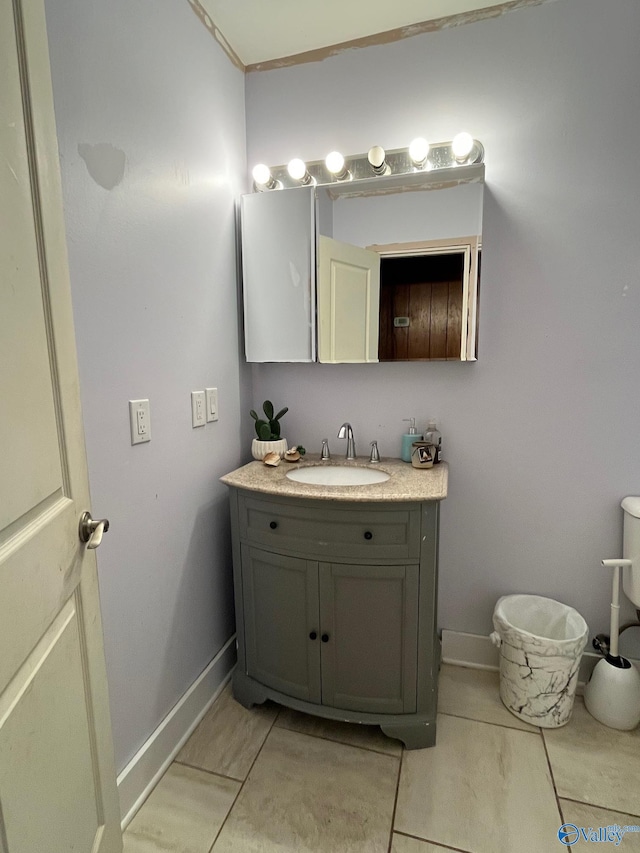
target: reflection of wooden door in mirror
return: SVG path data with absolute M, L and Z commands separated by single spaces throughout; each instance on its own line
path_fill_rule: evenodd
M 379 360 L 460 360 L 463 327 L 464 254 L 459 252 L 381 258 Z

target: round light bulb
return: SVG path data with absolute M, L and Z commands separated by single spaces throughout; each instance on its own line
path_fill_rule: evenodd
M 409 155 L 412 161 L 417 164 L 422 164 L 428 155 L 429 149 L 429 145 L 426 139 L 419 137 L 412 141 L 409 147 Z
M 372 167 L 379 169 L 384 164 L 386 155 L 384 149 L 380 146 L 373 146 L 368 153 L 368 160 Z
M 452 150 L 456 160 L 463 160 L 467 158 L 471 152 L 474 144 L 473 138 L 469 133 L 463 132 L 455 136 L 452 142 Z
M 307 172 L 307 168 L 305 162 L 298 158 L 294 158 L 288 163 L 287 169 L 290 176 L 293 180 L 302 180 L 305 176 Z
M 326 167 L 330 173 L 337 175 L 343 172 L 345 161 L 343 155 L 336 151 L 332 151 L 327 156 L 325 162 Z
M 269 183 L 271 179 L 271 172 L 268 166 L 264 164 L 258 164 L 253 168 L 252 175 L 254 180 L 256 184 L 265 185 Z

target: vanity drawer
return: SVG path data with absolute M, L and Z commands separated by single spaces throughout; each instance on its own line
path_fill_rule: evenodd
M 286 551 L 303 555 L 309 554 L 315 559 L 326 557 L 349 557 L 359 559 L 420 559 L 420 507 L 405 507 L 390 510 L 388 505 L 314 502 L 313 506 L 305 506 L 292 502 L 240 496 L 239 502 L 240 536 L 242 540 L 277 551 Z

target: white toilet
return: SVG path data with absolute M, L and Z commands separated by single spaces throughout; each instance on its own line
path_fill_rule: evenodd
M 631 560 L 631 565 L 623 567 L 623 590 L 636 609 L 640 609 L 640 497 L 634 496 L 624 497 L 621 503 L 624 514 L 623 543 L 623 558 Z
M 619 573 L 621 567 L 623 572 L 623 590 L 636 609 L 640 609 L 640 496 L 628 496 L 623 499 L 621 505 L 624 512 L 623 533 L 623 559 L 602 560 L 603 565 L 610 567 L 614 570 L 611 610 L 610 650 L 604 659 L 598 662 L 585 686 L 584 699 L 587 710 L 599 721 L 612 728 L 629 731 L 640 723 L 640 673 L 630 661 L 619 655 L 618 646 L 619 612 Z

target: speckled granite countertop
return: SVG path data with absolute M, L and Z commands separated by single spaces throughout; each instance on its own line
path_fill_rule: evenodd
M 441 463 L 429 469 L 417 469 L 399 459 L 383 457 L 380 463 L 370 465 L 366 456 L 347 463 L 343 458 L 334 458 L 328 462 L 320 462 L 319 454 L 307 454 L 300 463 L 290 463 L 283 460 L 278 467 L 272 468 L 256 460 L 220 478 L 227 485 L 240 489 L 277 495 L 284 497 L 366 502 L 371 501 L 418 502 L 422 501 L 441 500 L 447 497 L 448 478 L 448 467 L 446 463 Z M 295 482 L 286 477 L 287 472 L 293 469 L 311 465 L 343 465 L 358 467 L 375 468 L 391 475 L 388 481 L 370 485 L 328 486 Z

